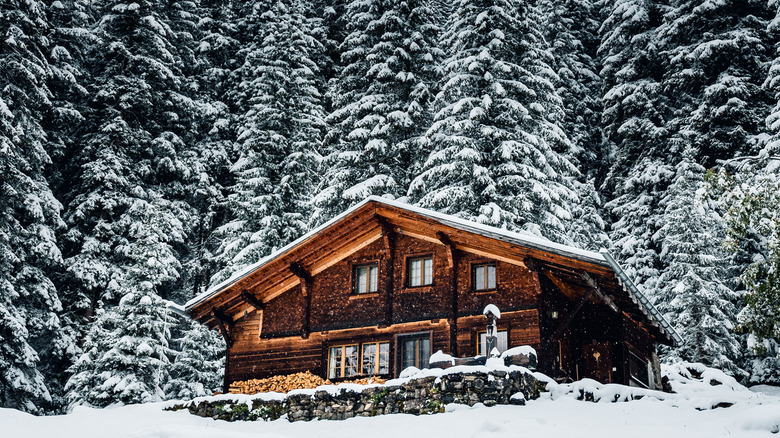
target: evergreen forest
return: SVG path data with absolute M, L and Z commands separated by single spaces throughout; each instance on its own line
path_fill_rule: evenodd
M 608 249 L 684 338 L 683 345 L 662 350 L 662 361 L 695 361 L 721 369 L 746 384 L 780 383 L 780 2 L 772 0 L 166 0 L 2 0 L 0 10 L 0 405 L 37 414 L 59 413 L 75 405 L 104 406 L 208 395 L 221 386 L 224 345 L 221 337 L 174 311 L 181 304 L 373 194 L 487 224 L 591 250 Z

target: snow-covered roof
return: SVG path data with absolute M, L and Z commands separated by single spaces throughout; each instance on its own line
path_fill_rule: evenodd
M 325 223 L 313 229 L 298 239 L 258 261 L 234 273 L 230 278 L 215 285 L 186 303 L 184 307 L 188 310 L 216 295 L 223 290 L 236 283 L 270 262 L 306 242 L 321 232 L 367 204 L 373 202 L 408 211 L 433 220 L 449 227 L 528 248 L 555 254 L 581 261 L 612 268 L 629 293 L 632 299 L 651 320 L 657 321 L 662 331 L 676 342 L 680 342 L 680 337 L 671 326 L 629 279 L 620 267 L 605 250 L 596 252 L 554 242 L 541 237 L 525 233 L 515 232 L 479 223 L 398 201 L 376 196 L 371 196 Z
M 311 230 L 296 240 L 254 263 L 236 272 L 227 279 L 211 287 L 207 290 L 191 299 L 185 304 L 185 308 L 189 309 L 215 295 L 226 288 L 236 283 L 261 267 L 307 241 L 319 233 L 370 202 L 374 202 L 409 211 L 461 230 L 535 249 L 567 256 L 572 258 L 605 266 L 609 266 L 602 254 L 550 241 L 530 234 L 514 232 L 482 224 L 432 210 L 377 196 L 369 197 L 321 225 Z

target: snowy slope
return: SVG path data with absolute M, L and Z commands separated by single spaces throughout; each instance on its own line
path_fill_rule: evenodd
M 77 407 L 69 416 L 37 417 L 10 409 L 0 409 L 0 435 L 9 438 L 77 437 L 82 438 L 210 438 L 277 437 L 302 438 L 314 436 L 318 438 L 349 437 L 396 438 L 400 436 L 435 438 L 481 438 L 527 436 L 599 438 L 623 435 L 628 431 L 632 438 L 714 437 L 727 436 L 750 437 L 772 436 L 780 430 L 780 397 L 771 394 L 776 388 L 766 387 L 764 392 L 751 391 L 729 380 L 716 370 L 707 369 L 700 380 L 686 378 L 682 369 L 673 369 L 666 374 L 672 376 L 672 384 L 678 394 L 667 394 L 615 385 L 603 385 L 587 380 L 568 385 L 553 385 L 550 392 L 524 406 L 469 407 L 461 405 L 448 405 L 444 414 L 417 417 L 403 414 L 366 418 L 355 418 L 343 421 L 319 421 L 292 423 L 282 420 L 270 422 L 238 422 L 232 423 L 193 416 L 186 411 L 168 412 L 161 410 L 175 402 L 127 406 L 100 410 Z M 580 401 L 575 398 L 581 388 L 602 396 L 598 403 Z M 615 394 L 645 395 L 641 400 L 612 403 Z M 724 401 L 735 404 L 728 408 L 702 409 Z M 708 384 L 710 378 L 721 379 L 721 384 L 714 386 Z

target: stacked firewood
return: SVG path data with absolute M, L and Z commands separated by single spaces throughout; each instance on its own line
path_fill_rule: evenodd
M 252 394 L 268 392 L 276 392 L 285 393 L 297 389 L 308 389 L 315 388 L 319 386 L 332 384 L 329 380 L 325 380 L 307 371 L 288 375 L 279 375 L 263 379 L 255 379 L 233 382 L 229 388 L 229 392 L 235 394 Z M 386 380 L 375 377 L 367 377 L 344 382 L 344 383 L 369 384 L 374 383 L 383 384 Z

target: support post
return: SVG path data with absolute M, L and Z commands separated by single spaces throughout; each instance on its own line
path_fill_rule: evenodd
M 222 336 L 226 343 L 228 349 L 233 346 L 232 334 L 234 322 L 230 317 L 220 310 L 216 309 L 212 309 L 212 316 L 216 319 L 218 323 L 218 327 Z
M 377 221 L 382 225 L 382 237 L 384 246 L 386 271 L 385 294 L 385 325 L 390 327 L 393 323 L 394 311 L 393 312 L 394 302 L 394 266 L 395 260 L 394 256 L 395 250 L 395 232 L 390 224 L 381 216 L 377 216 Z
M 458 331 L 458 311 L 459 307 L 458 284 L 458 265 L 457 252 L 455 245 L 447 235 L 441 232 L 437 232 L 437 237 L 446 247 L 449 272 L 449 281 L 450 303 L 449 315 L 450 335 L 450 355 L 458 357 L 457 337 Z
M 304 315 L 300 332 L 301 338 L 306 339 L 309 337 L 310 331 L 311 296 L 311 289 L 313 278 L 303 267 L 296 263 L 291 263 L 289 269 L 293 274 L 299 278 L 301 290 L 304 300 Z

